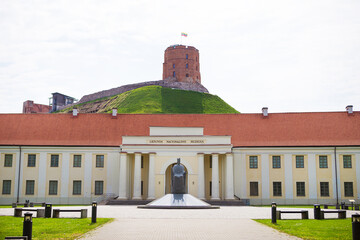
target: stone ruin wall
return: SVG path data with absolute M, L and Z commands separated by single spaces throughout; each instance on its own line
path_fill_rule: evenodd
M 105 90 L 95 93 L 83 96 L 75 105 L 77 104 L 95 100 L 100 98 L 109 97 L 111 96 L 120 94 L 128 91 L 136 89 L 141 87 L 154 85 L 171 88 L 194 91 L 200 92 L 209 93 L 207 89 L 201 84 L 196 82 L 179 82 L 174 78 L 167 78 L 167 79 L 156 81 L 151 81 L 134 84 L 125 85 L 107 90 Z M 65 107 L 65 108 L 69 107 L 69 105 Z

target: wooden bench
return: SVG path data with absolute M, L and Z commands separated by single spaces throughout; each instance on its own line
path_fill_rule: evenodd
M 30 202 L 30 207 L 34 207 L 34 205 L 42 205 L 40 206 L 45 207 L 46 203 L 44 202 Z
M 286 213 L 290 214 L 299 213 L 301 214 L 301 219 L 308 219 L 308 210 L 302 210 L 294 211 L 296 210 L 288 211 L 283 210 L 279 210 L 277 211 L 276 212 L 276 218 L 280 220 L 281 220 L 281 214 L 288 214 Z
M 325 211 L 326 210 L 321 210 L 320 213 L 320 219 L 324 219 L 324 214 L 327 213 L 336 213 L 338 214 L 338 218 L 341 219 L 345 219 L 346 217 L 346 211 L 344 210 L 335 210 L 329 211 L 331 210 Z
M 79 218 L 87 218 L 87 209 L 65 209 L 67 210 L 63 209 L 53 209 L 53 218 L 59 218 L 60 214 L 60 212 L 79 212 L 81 213 L 81 217 Z
M 12 203 L 12 208 L 15 208 L 19 206 L 19 205 L 23 205 L 25 207 L 29 207 L 30 205 L 30 203 L 28 202 L 24 202 L 26 203 Z
M 329 206 L 333 206 L 337 209 L 340 209 L 340 205 L 334 204 L 324 204 L 324 209 L 328 209 Z
M 14 211 L 14 217 L 22 217 L 22 212 L 36 212 L 37 215 L 35 216 L 39 218 L 40 217 L 45 217 L 45 209 L 35 209 L 19 208 L 15 208 Z
M 21 240 L 19 239 L 24 240 L 28 240 L 28 236 L 9 236 L 4 238 L 6 239 L 5 240 L 10 239 L 17 240 Z

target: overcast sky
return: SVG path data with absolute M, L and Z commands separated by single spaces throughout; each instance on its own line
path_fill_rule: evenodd
M 267 106 L 270 112 L 345 111 L 346 105 L 353 104 L 356 111 L 360 110 L 360 1 L 342 0 L 280 1 L 236 0 L 208 1 L 185 0 L 181 1 L 109 0 L 32 1 L 0 0 L 0 113 L 21 113 L 23 101 L 32 100 L 36 103 L 47 104 L 52 92 L 59 92 L 79 99 L 84 95 L 127 84 L 161 79 L 164 51 L 169 45 L 180 44 L 195 46 L 200 52 L 200 67 L 202 83 L 211 93 L 219 96 L 241 113 L 260 112 L 262 107 Z M 189 37 L 181 39 L 180 32 L 187 32 Z

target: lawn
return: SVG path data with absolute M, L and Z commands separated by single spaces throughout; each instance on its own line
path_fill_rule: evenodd
M 312 219 L 304 220 L 277 220 L 277 224 L 272 224 L 270 219 L 261 219 L 259 220 L 254 220 L 258 222 L 274 228 L 282 232 L 299 237 L 304 239 L 315 240 L 320 240 L 339 239 L 343 240 L 348 239 L 352 239 L 352 226 L 351 219 L 336 219 L 316 220 Z
M 90 218 L 85 218 L 81 219 L 77 218 L 33 218 L 33 235 L 32 239 L 36 240 L 41 239 L 74 239 L 95 228 L 109 222 L 113 220 L 112 218 L 97 218 L 97 223 L 92 224 Z M 22 236 L 23 226 L 23 218 L 14 217 L 8 216 L 0 216 L 0 239 L 3 239 L 7 236 Z

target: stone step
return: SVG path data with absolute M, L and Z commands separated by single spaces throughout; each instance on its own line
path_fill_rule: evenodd
M 104 205 L 145 205 L 151 202 L 153 200 L 121 200 L 113 199 L 115 200 L 110 200 Z
M 244 206 L 249 205 L 247 199 L 242 199 L 244 200 L 206 200 L 204 201 L 212 205 L 223 206 Z M 145 205 L 151 202 L 153 200 L 122 200 L 112 199 L 114 200 L 110 200 L 104 205 Z

